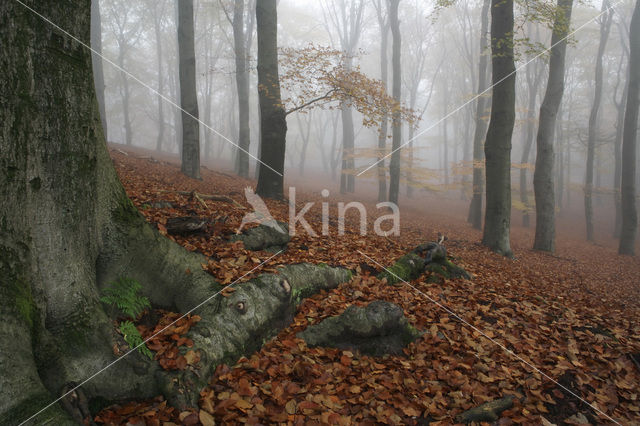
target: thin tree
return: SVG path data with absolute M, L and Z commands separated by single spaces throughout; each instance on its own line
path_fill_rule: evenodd
M 585 185 L 584 192 L 585 217 L 586 221 L 586 235 L 588 241 L 594 241 L 593 210 L 592 202 L 593 192 L 594 168 L 595 148 L 596 144 L 598 115 L 602 97 L 603 77 L 603 57 L 611 26 L 613 14 L 613 10 L 611 9 L 607 0 L 603 0 L 602 5 L 602 12 L 600 26 L 600 39 L 596 58 L 595 77 L 595 90 L 594 99 L 589 117 L 588 128 L 587 156 Z
M 250 146 L 249 105 L 249 76 L 247 64 L 247 40 L 244 27 L 244 0 L 235 0 L 234 5 L 234 10 L 232 22 L 234 41 L 236 73 L 236 82 L 238 98 L 238 143 L 236 167 L 237 173 L 243 177 L 248 177 L 249 171 L 249 157 L 248 153 Z
M 261 139 L 259 173 L 257 188 L 257 194 L 264 197 L 279 199 L 283 199 L 283 178 L 287 127 L 285 110 L 282 104 L 279 79 L 277 41 L 277 0 L 257 0 L 256 5 L 257 39 L 258 45 L 258 61 L 257 65 Z
M 182 110 L 182 164 L 181 169 L 184 174 L 195 179 L 200 179 L 200 154 L 198 110 L 196 83 L 196 73 L 193 4 L 193 0 L 178 0 L 178 39 L 179 61 L 180 95 L 180 102 Z
M 487 127 L 485 119 L 488 102 L 484 93 L 487 89 L 488 84 L 489 48 L 488 29 L 489 23 L 489 11 L 491 0 L 484 0 L 481 15 L 480 52 L 478 80 L 478 90 L 479 96 L 476 103 L 475 122 L 475 128 L 473 142 L 473 165 L 472 198 L 469 209 L 468 221 L 476 229 L 482 229 L 482 198 L 484 191 L 484 177 L 482 165 L 484 158 L 483 143 L 486 135 Z
M 510 244 L 511 182 L 510 176 L 511 162 L 511 142 L 515 120 L 515 88 L 516 76 L 514 59 L 513 38 L 514 21 L 513 0 L 491 0 L 491 23 L 492 71 L 493 91 L 491 115 L 484 149 L 486 161 L 486 209 L 482 243 L 496 252 L 510 257 L 512 254 Z
M 635 183 L 636 173 L 636 144 L 640 97 L 640 1 L 637 1 L 635 7 L 630 26 L 629 39 L 630 54 L 627 101 L 625 114 L 622 153 L 621 199 L 622 205 L 622 221 L 619 254 L 634 255 L 637 228 L 636 193 Z
M 561 103 L 564 90 L 566 41 L 569 30 L 573 0 L 558 0 L 552 34 L 549 67 L 549 75 L 545 95 L 541 106 L 537 137 L 537 152 L 534 175 L 534 190 L 536 205 L 536 227 L 534 249 L 555 252 L 555 208 L 554 175 L 554 134 L 558 110 Z
M 353 67 L 353 62 L 362 28 L 364 15 L 364 0 L 358 0 L 349 1 L 343 0 L 330 0 L 322 3 L 328 33 L 331 37 L 332 32 L 329 28 L 329 21 L 336 30 L 341 48 L 345 53 L 345 70 L 350 71 Z M 342 169 L 340 185 L 340 193 L 355 192 L 355 177 L 353 173 L 355 166 L 354 156 L 355 138 L 352 104 L 349 99 L 345 99 L 341 106 L 343 148 L 342 155 Z
M 156 142 L 156 151 L 162 151 L 165 132 L 164 101 L 163 96 L 165 79 L 164 74 L 163 46 L 162 39 L 163 29 L 162 27 L 166 5 L 166 1 L 156 1 L 151 4 L 149 1 L 148 6 L 152 11 L 154 27 L 154 32 L 156 44 L 156 53 L 158 76 L 157 96 L 158 110 L 158 132 Z
M 621 192 L 622 158 L 622 147 L 624 119 L 628 90 L 628 82 L 623 76 L 628 73 L 628 67 L 622 67 L 628 63 L 627 59 L 629 55 L 629 47 L 625 39 L 629 37 L 628 31 L 621 20 L 618 23 L 622 54 L 619 61 L 616 81 L 613 93 L 613 101 L 617 111 L 616 118 L 616 131 L 614 145 L 615 164 L 614 171 L 614 194 L 615 214 L 614 229 L 613 234 L 614 238 L 620 238 L 622 219 Z M 620 88 L 621 95 L 619 97 L 618 93 Z
M 380 32 L 381 39 L 380 46 L 380 63 L 381 75 L 380 80 L 386 89 L 388 82 L 388 48 L 389 32 L 390 28 L 388 14 L 383 14 L 383 8 L 381 0 L 375 0 L 374 5 L 376 10 Z M 378 178 L 378 201 L 387 201 L 387 183 L 384 158 L 386 147 L 388 132 L 388 117 L 386 113 L 380 125 L 380 129 L 378 133 L 378 162 L 377 166 Z
M 392 69 L 393 73 L 392 88 L 392 96 L 399 105 L 401 101 L 401 37 L 398 16 L 398 12 L 399 0 L 389 0 L 389 14 L 390 26 L 392 34 Z M 390 162 L 390 172 L 389 201 L 398 205 L 400 176 L 400 157 L 401 137 L 402 121 L 400 108 L 394 108 L 392 112 L 392 154 Z

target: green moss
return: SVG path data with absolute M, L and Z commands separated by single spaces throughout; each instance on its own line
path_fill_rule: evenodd
M 116 222 L 122 225 L 133 226 L 140 224 L 142 218 L 135 206 L 129 198 L 123 193 L 122 197 L 116 208 L 112 211 L 112 215 Z
M 32 330 L 37 317 L 37 308 L 32 296 L 30 286 L 24 282 L 16 282 L 14 286 L 14 297 L 15 305 L 20 315 L 27 323 Z
M 386 278 L 389 285 L 394 285 L 402 281 L 410 281 L 418 277 L 421 273 L 424 266 L 424 260 L 415 254 L 411 253 L 401 257 L 393 265 L 382 272 L 378 275 L 378 279 Z

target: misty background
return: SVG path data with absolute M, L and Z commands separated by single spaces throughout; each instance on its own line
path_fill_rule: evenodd
M 472 156 L 480 48 L 482 1 L 464 0 L 439 4 L 430 1 L 402 0 L 398 9 L 402 41 L 402 101 L 422 119 L 413 126 L 404 123 L 403 143 L 418 135 L 402 152 L 401 196 L 424 190 L 465 201 L 471 197 Z M 234 2 L 229 0 L 194 1 L 197 84 L 200 120 L 216 131 L 200 126 L 201 163 L 211 168 L 233 171 L 238 148 L 224 139 L 238 142 L 238 102 L 232 21 Z M 176 22 L 177 2 L 170 0 L 100 0 L 102 55 L 180 105 Z M 588 123 L 594 97 L 595 71 L 602 19 L 592 19 L 601 13 L 601 2 L 578 2 L 574 7 L 571 30 L 584 26 L 572 36 L 567 51 L 565 89 L 555 130 L 557 208 L 582 204 L 587 147 Z M 340 36 L 345 26 L 359 35 L 354 46 L 354 65 L 371 78 L 381 79 L 381 20 L 386 19 L 386 2 L 378 0 L 358 1 L 332 0 L 314 1 L 280 0 L 278 6 L 278 48 L 305 48 L 311 44 L 346 51 Z M 525 2 L 516 6 L 516 97 L 516 122 L 512 142 L 512 171 L 513 207 L 516 212 L 532 212 L 533 197 L 532 180 L 538 115 L 548 75 L 548 54 L 542 52 L 550 45 L 551 23 L 525 20 Z M 109 142 L 180 155 L 180 110 L 106 61 L 103 62 L 107 132 Z M 633 3 L 625 0 L 616 3 L 607 44 L 603 53 L 603 94 L 598 118 L 594 166 L 594 198 L 596 205 L 613 206 L 615 148 L 621 137 L 623 102 L 629 52 L 628 35 Z M 322 179 L 325 187 L 335 189 L 340 181 L 342 135 L 339 105 L 335 103 L 286 116 L 288 125 L 285 176 L 310 176 Z M 259 130 L 256 61 L 255 0 L 245 1 L 245 30 L 249 75 L 250 153 L 258 158 Z M 362 116 L 354 110 L 355 166 L 351 173 L 358 173 L 376 161 L 379 130 L 362 125 Z M 369 186 L 378 179 L 373 169 L 355 180 Z M 362 8 L 362 20 L 353 28 L 352 19 L 357 8 Z M 387 42 L 388 70 L 391 75 L 391 33 Z M 256 159 L 250 158 L 250 176 L 254 176 Z M 296 93 L 288 93 L 284 84 L 283 98 L 295 98 Z M 391 152 L 390 126 L 386 152 Z

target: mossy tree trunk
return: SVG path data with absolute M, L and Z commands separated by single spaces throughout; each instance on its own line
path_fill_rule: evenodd
M 536 204 L 536 227 L 534 249 L 555 252 L 555 207 L 554 168 L 555 157 L 553 144 L 557 116 L 564 90 L 566 39 L 569 31 L 573 0 L 558 0 L 551 43 L 551 55 L 549 65 L 549 76 L 545 95 L 541 106 L 537 140 L 537 152 L 534 176 L 534 188 Z
M 89 400 L 96 398 L 111 400 L 150 397 L 162 393 L 179 408 L 197 404 L 198 392 L 218 363 L 232 360 L 255 349 L 286 324 L 301 299 L 322 289 L 328 289 L 350 278 L 350 271 L 325 266 L 297 265 L 284 268 L 278 275 L 268 274 L 241 285 L 229 298 L 219 297 L 197 309 L 202 319 L 188 334 L 201 354 L 199 377 L 192 373 L 167 373 L 137 351 L 118 359 L 111 348 L 121 339 L 99 301 L 101 289 L 116 279 L 125 277 L 137 280 L 153 306 L 186 312 L 215 295 L 222 287 L 201 269 L 204 257 L 190 253 L 152 229 L 128 199 L 111 163 L 103 136 L 92 77 L 90 51 L 16 2 L 1 2 L 0 15 L 0 64 L 4 73 L 0 83 L 0 187 L 4 198 L 0 206 L 0 389 L 0 424 L 73 424 L 73 420 L 57 403 L 40 412 L 76 383 L 84 383 L 81 389 Z M 90 1 L 75 0 L 63 3 L 29 2 L 35 10 L 89 44 Z M 108 366 L 107 374 L 93 375 Z
M 287 127 L 285 111 L 281 99 L 279 79 L 277 49 L 277 0 L 261 0 L 256 3 L 256 17 L 258 48 L 258 61 L 257 65 L 260 118 L 260 157 L 258 181 L 256 193 L 261 196 L 281 200 L 284 196 L 284 185 L 283 181 Z
M 507 256 L 511 256 L 510 240 L 511 184 L 510 174 L 511 166 L 511 142 L 515 119 L 515 84 L 516 78 L 513 41 L 514 15 L 512 0 L 492 0 L 491 11 L 491 32 L 493 92 L 491 114 L 484 150 L 486 161 L 486 209 L 482 243 L 494 251 Z

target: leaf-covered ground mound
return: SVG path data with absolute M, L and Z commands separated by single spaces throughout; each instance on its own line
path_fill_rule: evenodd
M 572 217 L 560 217 L 556 256 L 532 251 L 533 230 L 514 227 L 511 234 L 515 261 L 494 254 L 479 244 L 481 236 L 465 222 L 465 203 L 442 200 L 422 193 L 403 206 L 400 237 L 360 236 L 356 210 L 347 215 L 345 236 L 337 236 L 337 220 L 331 220 L 331 235 L 310 237 L 300 227 L 285 251 L 245 278 L 264 272 L 275 272 L 278 265 L 307 262 L 344 266 L 359 272 L 353 279 L 334 290 L 311 297 L 303 303 L 292 324 L 260 350 L 232 366 L 220 365 L 201 395 L 200 405 L 191 412 L 177 412 L 159 399 L 113 406 L 100 412 L 95 421 L 108 424 L 223 424 L 377 424 L 453 424 L 460 413 L 486 402 L 513 395 L 513 407 L 503 412 L 498 424 L 577 424 L 581 421 L 606 425 L 612 421 L 530 367 L 534 366 L 621 424 L 640 423 L 640 368 L 632 356 L 640 353 L 640 261 L 618 256 L 612 242 L 603 237 L 601 245 L 587 244 L 574 230 Z M 202 182 L 183 177 L 176 164 L 136 152 L 111 151 L 116 167 L 130 197 L 143 215 L 165 235 L 167 219 L 179 216 L 198 216 L 209 220 L 203 232 L 187 236 L 169 236 L 188 250 L 203 253 L 209 260 L 203 267 L 226 285 L 273 255 L 269 252 L 244 250 L 242 243 L 229 240 L 250 208 L 244 198 L 244 188 L 255 182 L 204 169 Z M 384 300 L 400 305 L 412 326 L 425 332 L 403 355 L 374 358 L 332 348 L 309 348 L 296 334 L 328 317 L 338 315 L 351 305 L 363 306 L 375 300 Z M 429 283 L 427 274 L 405 285 L 390 286 L 375 278 L 383 265 L 389 265 L 420 243 L 436 240 L 438 231 L 448 236 L 447 252 L 472 275 L 472 280 L 448 279 L 441 283 Z M 305 217 L 318 234 L 321 230 L 321 202 L 330 202 L 330 218 L 337 218 L 337 201 L 353 201 L 340 196 L 325 198 L 312 188 L 296 191 L 297 212 L 309 201 L 316 204 Z M 163 352 L 159 360 L 169 368 L 191 368 L 189 361 L 170 358 L 179 344 L 188 345 L 178 332 L 153 340 L 152 349 Z M 265 200 L 275 219 L 288 222 L 288 203 Z M 369 231 L 378 212 L 372 196 L 367 205 Z M 236 202 L 218 201 L 192 195 L 196 193 L 225 195 Z M 140 326 L 144 335 L 154 326 Z

